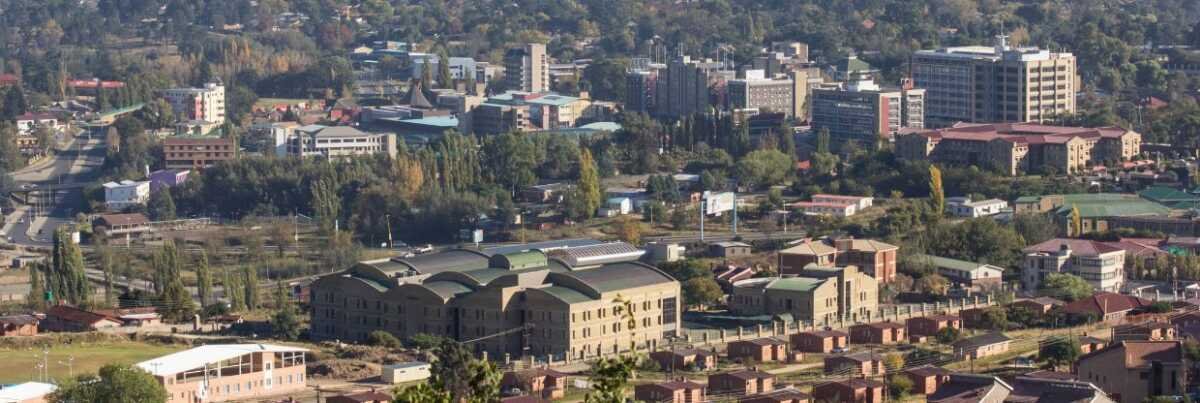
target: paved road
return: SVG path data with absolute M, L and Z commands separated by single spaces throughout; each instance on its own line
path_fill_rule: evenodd
M 48 160 L 37 163 L 11 174 L 19 188 L 26 189 L 30 203 L 26 210 L 19 210 L 7 218 L 14 223 L 7 230 L 6 236 L 12 237 L 13 243 L 28 246 L 49 246 L 52 231 L 61 225 L 71 222 L 82 201 L 81 187 L 95 180 L 99 173 L 97 169 L 104 163 L 104 145 L 98 140 L 84 139 L 71 139 L 64 147 Z

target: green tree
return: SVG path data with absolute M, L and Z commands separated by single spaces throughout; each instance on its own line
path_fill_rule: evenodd
M 163 307 L 162 312 L 164 317 L 170 320 L 181 321 L 189 319 L 195 311 L 194 302 L 190 294 L 184 286 L 181 274 L 181 264 L 179 254 L 175 244 L 172 240 L 165 240 L 161 250 L 153 260 L 156 274 L 156 287 L 159 291 L 158 298 Z
M 382 330 L 376 330 L 368 334 L 367 342 L 371 345 L 383 347 L 391 349 L 397 349 L 402 347 L 400 340 L 390 333 Z
M 453 401 L 450 394 L 444 390 L 436 388 L 428 383 L 419 383 L 412 386 L 402 389 L 397 388 L 393 395 L 395 403 L 450 403 Z
M 1066 273 L 1050 273 L 1046 277 L 1042 285 L 1042 293 L 1046 295 L 1061 299 L 1069 302 L 1078 300 L 1087 297 L 1093 293 L 1093 287 L 1085 280 L 1078 276 Z
M 82 375 L 60 386 L 50 397 L 50 401 L 60 403 L 88 402 L 93 403 L 158 403 L 167 401 L 169 394 L 153 375 L 139 368 L 124 364 L 107 364 L 100 368 L 97 375 Z
M 85 303 L 91 294 L 90 283 L 86 276 L 83 256 L 81 250 L 65 227 L 61 227 L 54 232 L 52 256 L 52 264 L 48 267 L 49 272 L 44 274 L 45 287 L 51 294 L 52 300 L 77 305 Z
M 959 329 L 948 326 L 937 331 L 935 335 L 935 339 L 940 343 L 945 344 L 951 344 L 957 341 L 962 338 L 962 333 Z
M 637 366 L 637 358 L 633 356 L 620 356 L 614 357 L 602 358 L 593 363 L 590 380 L 593 388 L 585 395 L 585 403 L 605 403 L 624 402 L 630 379 L 631 379 Z
M 950 287 L 950 283 L 948 279 L 938 274 L 928 274 L 916 280 L 913 287 L 919 292 L 942 296 L 946 295 Z
M 791 157 L 777 150 L 757 150 L 748 154 L 738 162 L 737 175 L 740 183 L 750 187 L 757 188 L 781 184 L 790 177 L 793 163 Z
M 1081 236 L 1083 233 L 1083 228 L 1081 215 L 1079 210 L 1076 205 L 1072 205 L 1070 212 L 1070 226 L 1071 231 L 1070 236 Z
M 1007 312 L 1002 307 L 988 307 L 990 308 L 985 308 L 980 318 L 980 328 L 1001 331 L 1006 330 L 1008 326 Z
M 580 151 L 579 162 L 579 176 L 578 187 L 582 193 L 584 204 L 587 210 L 587 216 L 594 214 L 601 205 L 602 201 L 603 193 L 601 189 L 597 166 L 589 149 L 585 148 Z
M 441 88 L 453 88 L 453 81 L 449 65 L 450 63 L 449 58 L 444 49 L 439 52 L 438 77 L 438 83 Z
M 260 307 L 260 303 L 258 289 L 258 272 L 257 267 L 251 266 L 247 266 L 243 270 L 242 284 L 244 288 L 243 295 L 245 299 L 246 308 L 251 311 L 256 310 Z
M 1058 233 L 1058 226 L 1047 214 L 1033 213 L 1021 213 L 1014 216 L 1012 221 L 1012 225 L 1014 229 L 1024 240 L 1026 244 L 1031 245 L 1037 244 L 1054 238 Z
M 1077 338 L 1060 336 L 1050 338 L 1042 342 L 1039 351 L 1039 360 L 1045 361 L 1057 368 L 1057 367 L 1074 363 L 1081 354 L 1080 344 Z
M 942 173 L 940 169 L 933 165 L 929 165 L 929 178 L 930 199 L 934 209 L 934 214 L 939 217 L 944 214 L 945 204 L 945 195 L 942 180 Z
M 301 324 L 298 311 L 285 289 L 284 283 L 281 281 L 277 283 L 276 301 L 275 302 L 277 309 L 271 320 L 272 329 L 276 338 L 287 340 L 294 340 L 298 339 L 302 331 Z
M 452 401 L 472 403 L 489 403 L 499 400 L 501 374 L 493 362 L 476 359 L 465 345 L 449 339 L 443 339 L 435 352 L 437 359 L 433 363 L 431 369 L 430 385 L 436 390 L 444 392 L 450 396 Z
M 826 128 L 821 128 L 818 132 L 816 139 L 816 143 L 815 148 L 817 153 L 827 154 L 831 154 L 830 143 L 830 131 Z
M 211 303 L 215 302 L 212 295 L 212 290 L 213 286 L 211 269 L 209 266 L 208 253 L 202 249 L 197 260 L 195 270 L 196 274 L 197 290 L 199 299 L 202 307 L 208 307 Z
M 46 301 L 45 297 L 46 289 L 43 284 L 43 280 L 44 274 L 47 270 L 44 263 L 34 263 L 29 269 L 30 281 L 30 290 L 27 299 L 28 306 L 32 309 L 36 310 L 40 310 L 44 309 Z
M 703 276 L 701 277 L 696 277 L 686 280 L 683 284 L 684 299 L 687 305 L 692 306 L 698 306 L 715 304 L 720 302 L 724 295 L 718 284 L 710 276 Z
M 176 219 L 176 208 L 175 203 L 169 188 L 164 188 L 152 194 L 147 204 L 147 211 L 151 219 L 155 221 L 168 221 Z
M 888 387 L 892 397 L 897 400 L 904 399 L 909 394 L 913 387 L 913 381 L 906 374 L 897 374 L 891 376 L 888 381 Z

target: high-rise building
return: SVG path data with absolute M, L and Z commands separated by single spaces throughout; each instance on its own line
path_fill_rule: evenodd
M 718 62 L 693 60 L 689 57 L 685 56 L 671 61 L 668 65 L 664 75 L 661 75 L 657 83 L 656 109 L 659 116 L 676 118 L 707 111 L 709 106 L 709 88 L 710 74 L 723 66 Z
M 995 46 L 968 46 L 919 51 L 914 54 L 911 61 L 911 71 L 916 87 L 927 89 L 926 115 L 931 126 L 944 127 L 959 122 L 1041 122 L 1052 117 L 1073 114 L 1076 109 L 1075 95 L 1078 88 L 1078 79 L 1075 56 L 1065 52 L 1053 52 L 1032 47 L 1020 48 L 1008 46 L 1007 36 L 998 36 Z
M 219 83 L 209 83 L 201 88 L 180 88 L 163 90 L 163 96 L 171 106 L 179 120 L 190 121 L 200 121 L 216 123 L 224 123 L 226 115 L 225 87 Z
M 521 48 L 510 49 L 505 56 L 505 70 L 508 89 L 529 92 L 544 92 L 549 90 L 549 61 L 544 44 L 529 43 Z
M 903 128 L 923 128 L 925 119 L 924 111 L 925 91 L 921 89 L 883 89 L 868 78 L 856 81 L 827 85 L 813 89 L 811 97 L 812 126 L 814 130 L 828 129 L 831 139 L 839 141 L 849 141 L 870 142 L 880 138 L 889 138 Z
M 739 110 L 752 109 L 762 111 L 767 110 L 785 113 L 787 117 L 804 116 L 803 109 L 806 95 L 807 73 L 803 71 L 793 71 L 787 77 L 777 78 L 767 78 L 762 70 L 748 70 L 744 79 L 729 80 L 726 85 L 727 97 L 731 109 Z
M 634 70 L 627 73 L 626 78 L 626 93 L 624 106 L 626 111 L 637 112 L 650 113 L 654 111 L 656 96 L 656 89 L 658 78 L 658 72 L 654 70 Z

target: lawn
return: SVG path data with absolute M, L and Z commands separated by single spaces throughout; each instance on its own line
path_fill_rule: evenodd
M 126 363 L 131 364 L 181 350 L 186 347 L 133 342 L 119 342 L 115 343 L 93 344 L 60 345 L 50 348 L 47 361 L 51 378 L 62 380 L 68 379 L 72 370 L 76 374 L 95 372 L 102 366 L 109 363 Z M 0 384 L 19 383 L 34 380 L 37 376 L 38 366 L 43 360 L 43 352 L 39 349 L 0 349 L 0 356 L 5 357 L 0 362 Z M 73 362 L 67 366 L 73 356 Z

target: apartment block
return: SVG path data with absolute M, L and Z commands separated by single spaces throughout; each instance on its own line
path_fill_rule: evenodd
M 801 277 L 771 278 L 756 278 L 735 282 L 729 299 L 730 311 L 736 315 L 790 315 L 796 320 L 808 321 L 819 324 L 829 324 L 837 322 L 839 317 L 849 321 L 866 317 L 878 307 L 878 282 L 868 275 L 860 273 L 855 266 L 839 267 L 818 267 L 814 265 L 806 268 L 800 273 Z
M 162 145 L 165 162 L 167 169 L 201 169 L 210 167 L 221 161 L 233 160 L 237 158 L 237 144 L 233 138 L 225 138 L 214 136 L 173 136 L 163 140 Z
M 491 250 L 455 249 L 433 254 L 363 262 L 340 272 L 322 277 L 312 283 L 312 337 L 316 339 L 365 340 L 370 331 L 385 330 L 402 339 L 423 333 L 463 340 L 509 332 L 471 344 L 479 354 L 485 352 L 492 358 L 529 354 L 579 359 L 638 349 L 655 349 L 680 328 L 681 294 L 679 282 L 656 268 L 637 262 L 640 250 L 622 242 L 568 247 Z M 512 330 L 528 328 L 528 334 Z
M 655 108 L 657 83 L 660 73 L 659 69 L 645 69 L 643 70 L 636 70 L 628 72 L 626 76 L 626 94 L 624 102 L 625 111 L 640 112 L 650 114 L 654 112 Z
M 1041 287 L 1047 275 L 1054 273 L 1063 273 L 1075 275 L 1084 279 L 1098 291 L 1119 292 L 1124 281 L 1124 270 L 1125 250 L 1096 241 L 1058 238 L 1027 247 L 1023 250 L 1025 256 L 1022 262 L 1022 285 L 1025 290 L 1037 290 Z
M 1072 115 L 1076 110 L 1076 92 L 1080 89 L 1075 55 L 1029 47 L 1013 47 L 1008 44 L 1006 36 L 998 36 L 994 46 L 967 46 L 918 51 L 911 58 L 911 75 L 916 86 L 927 90 L 926 115 L 932 127 L 944 127 L 960 122 L 1040 122 L 1059 116 Z
M 994 169 L 1009 175 L 1016 175 L 1031 172 L 1045 172 L 1068 174 L 1085 172 L 1088 167 L 1129 160 L 1140 152 L 1141 134 L 1117 127 L 1090 128 L 1053 126 L 1021 123 L 972 124 L 959 123 L 945 129 L 912 131 L 903 133 L 896 138 L 896 153 L 901 159 L 915 160 Z
M 200 121 L 218 123 L 224 123 L 226 115 L 225 87 L 219 83 L 209 83 L 200 88 L 183 88 L 167 89 L 162 92 L 164 98 L 172 107 L 178 120 L 185 121 Z
M 289 155 L 300 157 L 321 157 L 332 159 L 383 153 L 389 156 L 395 156 L 397 149 L 397 140 L 395 134 L 389 133 L 368 133 L 349 126 L 327 126 L 314 124 L 300 127 L 294 129 L 295 135 L 288 140 L 287 150 Z
M 853 265 L 879 282 L 883 283 L 888 282 L 895 278 L 897 254 L 900 247 L 875 240 L 844 238 L 833 240 L 828 239 L 814 240 L 807 240 L 790 248 L 780 251 L 780 270 L 784 275 L 802 273 L 810 263 L 819 266 L 841 265 L 846 266 Z
M 768 78 L 764 70 L 748 70 L 744 79 L 729 80 L 726 84 L 727 100 L 731 109 L 738 110 L 755 110 L 760 113 L 767 112 L 782 112 L 788 117 L 804 116 L 804 105 L 807 88 L 807 74 L 803 71 L 792 72 L 787 76 L 780 78 Z
M 271 396 L 278 396 L 303 392 L 306 388 L 305 354 L 308 350 L 298 347 L 264 344 L 214 344 L 197 347 L 139 363 L 135 365 L 153 375 L 169 394 L 166 402 L 216 402 L 258 400 Z
M 575 126 L 578 120 L 584 117 L 592 103 L 589 99 L 562 95 L 551 93 L 535 93 L 520 91 L 509 91 L 486 99 L 486 104 L 494 104 L 518 107 L 526 106 L 528 122 L 517 122 L 513 125 L 506 125 L 503 120 L 498 124 L 492 121 L 481 122 L 486 126 L 501 127 L 508 126 L 512 129 L 522 128 L 535 129 L 552 129 L 569 128 Z M 485 113 L 475 116 L 485 119 L 491 119 L 491 115 Z M 489 129 L 487 133 L 492 133 L 494 129 Z
M 506 79 L 508 89 L 530 92 L 543 92 L 549 90 L 550 86 L 549 69 L 549 59 L 544 44 L 529 43 L 520 48 L 509 49 L 504 58 Z
M 722 69 L 722 64 L 718 62 L 694 60 L 686 56 L 669 61 L 665 74 L 660 74 L 659 78 L 656 83 L 656 112 L 659 117 L 678 118 L 698 113 L 708 112 L 710 101 L 710 93 L 709 89 L 710 81 L 716 79 L 716 71 Z
M 473 129 L 476 134 L 500 134 L 517 131 L 524 131 L 533 129 L 529 122 L 530 105 L 519 105 L 484 102 L 472 110 L 471 114 Z
M 881 139 L 888 140 L 904 128 L 920 129 L 925 127 L 925 90 L 909 88 L 883 89 L 868 78 L 847 83 L 827 84 L 813 89 L 811 97 L 812 127 L 814 131 L 828 130 L 832 139 L 840 142 L 851 141 L 871 144 Z
M 1109 394 L 1114 401 L 1125 403 L 1139 403 L 1152 396 L 1177 396 L 1186 393 L 1188 364 L 1185 360 L 1183 344 L 1179 341 L 1123 341 L 1084 355 L 1076 361 L 1075 372 L 1079 380 L 1092 383 Z

